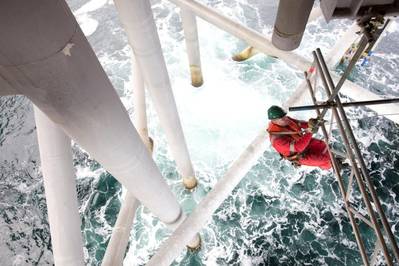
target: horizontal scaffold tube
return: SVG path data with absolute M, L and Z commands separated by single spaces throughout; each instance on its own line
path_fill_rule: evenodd
M 214 187 L 198 205 L 190 215 L 175 231 L 172 236 L 164 242 L 156 254 L 151 259 L 147 265 L 152 266 L 170 265 L 179 255 L 186 243 L 188 243 L 207 223 L 211 219 L 212 215 L 228 196 L 257 161 L 269 144 L 266 131 L 264 130 L 258 134 L 258 135 L 240 156 L 231 166 L 226 173 L 217 183 Z
M 363 106 L 371 105 L 384 104 L 397 103 L 399 102 L 399 98 L 396 98 L 392 99 L 374 100 L 366 101 L 348 102 L 342 103 L 343 108 L 344 107 Z M 338 105 L 336 103 L 332 102 L 331 103 L 323 104 L 312 105 L 298 106 L 294 106 L 289 108 L 289 111 L 296 111 L 313 110 L 323 108 L 330 108 L 335 107 Z
M 219 13 L 215 10 L 193 0 L 169 0 L 172 2 L 181 7 L 193 11 L 196 15 L 236 37 L 245 41 L 251 46 L 268 55 L 274 56 L 302 71 L 308 71 L 310 66 L 312 65 L 310 61 L 296 53 L 283 51 L 278 49 L 273 46 L 270 40 L 261 34 Z M 360 100 L 367 100 L 371 98 L 376 99 L 382 99 L 382 98 L 366 89 L 359 86 L 347 79 L 341 91 L 344 94 L 353 99 Z M 370 106 L 370 109 L 380 114 L 386 113 L 386 109 L 382 105 Z M 399 104 L 392 104 L 389 112 L 399 112 Z M 299 95 L 306 90 L 306 84 L 304 81 L 301 86 L 301 93 L 296 93 Z M 399 124 L 399 117 L 386 117 Z M 335 82 L 339 80 L 339 76 L 335 74 L 331 74 Z M 332 53 L 330 58 L 335 58 L 334 54 Z M 336 65 L 330 64 L 328 65 L 332 67 Z M 354 25 L 351 29 L 356 27 Z
M 180 205 L 166 183 L 136 131 L 121 101 L 65 1 L 61 0 L 38 0 L 34 1 L 16 0 L 2 0 L 0 4 L 0 30 L 7 38 L 0 39 L 0 75 L 8 81 L 14 89 L 28 97 L 43 112 L 68 135 L 73 139 L 131 192 L 156 216 L 165 223 L 173 223 L 182 215 Z M 157 193 L 153 193 L 153 188 L 157 188 Z

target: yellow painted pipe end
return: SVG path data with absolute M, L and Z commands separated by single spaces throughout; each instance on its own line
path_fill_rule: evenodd
M 202 74 L 201 67 L 196 65 L 191 65 L 190 68 L 192 84 L 192 86 L 197 87 L 199 87 L 203 85 L 203 78 Z
M 197 185 L 197 179 L 194 177 L 183 177 L 183 185 L 184 185 L 186 189 L 190 190 L 194 189 Z
M 250 46 L 246 48 L 239 53 L 236 54 L 231 58 L 235 61 L 239 62 L 244 61 L 250 58 L 258 53 L 255 48 Z

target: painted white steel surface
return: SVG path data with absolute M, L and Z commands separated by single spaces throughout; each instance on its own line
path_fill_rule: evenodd
M 55 265 L 64 266 L 73 266 L 84 265 L 84 261 L 83 244 L 81 230 L 81 222 L 79 214 L 75 177 L 75 171 L 73 167 L 71 145 L 70 140 L 60 128 L 47 118 L 48 117 L 36 107 L 34 108 L 41 163 L 41 168 L 43 176 L 51 238 L 51 242 L 53 251 Z
M 192 85 L 197 87 L 202 85 L 203 81 L 201 66 L 200 52 L 197 26 L 195 14 L 192 11 L 182 8 L 180 12 L 184 34 L 186 46 L 192 81 Z
M 6 51 L 7 58 L 0 56 L 0 74 L 20 93 L 25 95 L 68 135 L 72 138 L 132 193 L 159 218 L 166 223 L 173 223 L 181 214 L 181 208 L 141 140 L 117 94 L 89 44 L 68 7 L 64 1 L 42 0 L 33 1 L 13 0 L 0 1 L 0 32 L 7 32 L 8 37 L 0 42 L 0 51 Z M 54 27 L 57 27 L 54 38 L 54 43 L 48 41 Z M 29 39 L 31 35 L 36 36 L 34 40 Z M 157 193 L 151 192 L 157 187 Z M 30 34 L 23 35 L 24 31 Z
M 122 265 L 126 251 L 131 231 L 133 226 L 136 210 L 140 203 L 131 192 L 127 191 L 120 208 L 116 222 L 102 262 L 102 266 Z M 134 114 L 133 118 L 136 129 L 139 134 L 141 139 L 146 145 L 149 150 L 147 122 L 146 110 L 145 93 L 144 84 L 140 70 L 137 65 L 137 63 L 133 58 L 132 62 L 133 80 L 133 86 Z
M 12 88 L 10 84 L 0 76 L 0 97 L 3 96 L 11 95 L 16 94 L 16 91 Z
M 113 0 L 117 9 L 122 23 L 127 33 L 129 41 L 143 76 L 146 85 L 151 97 L 160 120 L 161 125 L 165 132 L 171 153 L 176 162 L 179 173 L 185 178 L 190 177 L 194 177 L 194 173 L 182 128 L 178 114 L 177 109 L 164 59 L 149 0 Z
M 136 209 L 139 207 L 140 203 L 134 196 L 134 195 L 128 191 L 124 198 L 115 224 L 113 228 L 112 234 L 102 261 L 102 266 L 115 266 L 122 265 L 123 261 L 126 251 L 128 243 L 134 220 Z

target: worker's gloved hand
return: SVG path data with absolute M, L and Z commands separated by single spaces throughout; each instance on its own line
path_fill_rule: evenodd
M 311 118 L 310 120 L 309 118 L 308 125 L 308 131 L 314 134 L 315 133 L 318 131 L 318 119 L 316 118 Z

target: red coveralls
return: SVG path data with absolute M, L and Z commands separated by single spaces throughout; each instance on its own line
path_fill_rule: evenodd
M 267 131 L 271 134 L 269 135 L 272 146 L 285 158 L 297 154 L 301 154 L 296 162 L 301 165 L 314 166 L 320 167 L 322 169 L 331 169 L 331 164 L 330 157 L 328 153 L 327 147 L 324 141 L 318 139 L 312 138 L 312 133 L 301 133 L 301 129 L 305 129 L 308 128 L 308 123 L 304 121 L 298 121 L 289 117 L 289 122 L 287 126 L 279 126 L 270 121 Z M 299 134 L 287 135 L 273 135 L 273 132 L 299 132 Z

